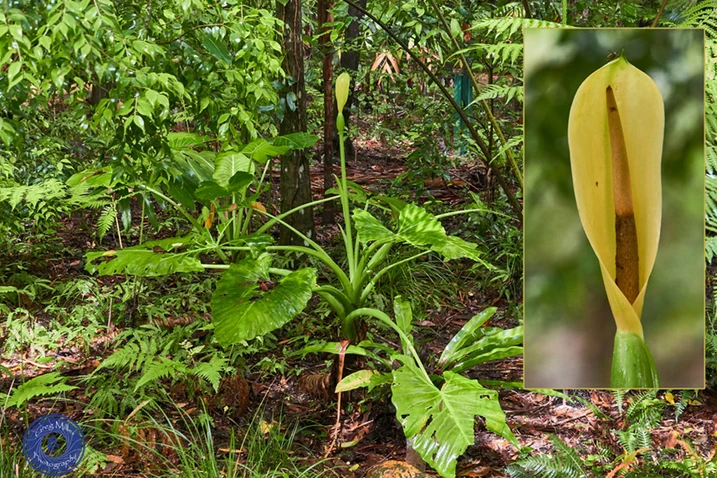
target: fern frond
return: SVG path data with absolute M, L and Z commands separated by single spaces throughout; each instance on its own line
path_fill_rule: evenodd
M 63 183 L 58 180 L 53 178 L 28 187 L 25 194 L 24 200 L 32 206 L 35 206 L 42 201 L 48 201 L 63 198 L 66 196 L 66 188 Z
M 599 441 L 595 441 L 595 445 L 598 451 L 598 454 L 602 460 L 607 463 L 612 461 L 615 454 L 613 450 Z
M 707 263 L 710 264 L 715 256 L 717 255 L 717 236 L 706 237 L 705 244 L 705 254 Z
M 688 28 L 704 28 L 708 36 L 713 38 L 717 37 L 717 15 L 714 14 L 717 9 L 717 0 L 703 0 L 683 11 L 679 16 L 680 20 L 679 27 Z
M 528 457 L 507 467 L 506 470 L 511 477 L 517 478 L 530 477 L 553 478 L 586 478 L 588 475 L 567 467 L 553 456 L 549 455 L 538 455 Z
M 717 335 L 709 333 L 706 336 L 706 345 L 709 355 L 713 355 L 717 356 Z
M 520 103 L 523 103 L 523 86 L 510 86 L 494 84 L 491 84 L 484 87 L 474 101 L 474 102 L 499 98 L 506 98 L 505 104 L 516 98 Z
M 484 30 L 488 33 L 495 33 L 496 38 L 509 39 L 524 28 L 559 28 L 563 26 L 559 23 L 540 20 L 515 17 L 508 17 L 506 18 L 495 18 L 483 20 L 476 23 L 471 29 L 475 29 Z
M 117 217 L 117 210 L 113 203 L 105 207 L 100 216 L 97 223 L 97 230 L 100 244 L 104 237 L 113 225 Z
M 209 362 L 202 362 L 195 367 L 193 371 L 194 375 L 206 380 L 210 383 L 216 392 L 218 392 L 221 378 L 221 374 L 227 362 L 227 359 L 214 355 Z
M 556 449 L 554 455 L 542 455 L 530 456 L 515 463 L 506 468 L 506 472 L 512 477 L 517 478 L 537 476 L 543 478 L 586 478 L 589 476 L 584 467 L 583 462 L 576 451 L 554 435 L 550 435 L 550 439 Z
M 111 198 L 106 192 L 106 188 L 98 188 L 95 186 L 91 186 L 83 182 L 69 188 L 69 193 L 70 195 L 67 200 L 68 204 L 81 208 L 85 208 L 98 209 L 111 203 Z
M 630 453 L 634 451 L 638 448 L 636 445 L 636 439 L 633 432 L 632 434 L 629 430 L 627 431 L 616 431 L 617 439 L 620 446 L 624 449 L 626 453 Z
M 689 391 L 683 391 L 680 397 L 680 401 L 675 403 L 675 421 L 679 423 L 679 419 L 683 412 L 687 409 L 689 405 L 688 400 L 694 397 L 689 396 L 691 392 Z
M 717 233 L 717 176 L 709 174 L 706 177 L 706 203 L 705 207 L 706 213 L 706 228 L 713 233 Z
M 623 407 L 624 399 L 626 394 L 626 390 L 623 389 L 613 390 L 613 395 L 618 408 L 618 411 L 621 415 L 623 412 Z
M 711 145 L 706 148 L 706 169 L 709 174 L 714 174 L 717 170 L 717 146 Z
M 456 53 L 476 52 L 479 54 L 489 56 L 498 61 L 502 65 L 509 63 L 512 65 L 519 61 L 523 53 L 523 47 L 521 43 L 509 43 L 487 44 L 479 43 L 481 44 L 473 44 L 469 47 L 462 50 Z
M 550 435 L 550 439 L 557 453 L 558 461 L 563 462 L 565 469 L 575 473 L 570 476 L 588 476 L 583 466 L 583 463 L 576 450 L 564 443 L 561 439 L 554 435 Z
M 164 378 L 174 377 L 180 374 L 186 374 L 189 370 L 185 365 L 177 361 L 169 359 L 165 357 L 159 357 L 147 363 L 143 374 L 137 383 L 134 390 L 135 392 L 147 384 Z
M 0 200 L 6 200 L 10 205 L 13 211 L 17 206 L 23 199 L 29 187 L 22 185 L 11 187 L 0 188 Z
M 652 449 L 652 440 L 650 430 L 644 427 L 636 427 L 636 429 L 632 432 L 635 437 L 636 449 Z M 630 450 L 631 452 L 636 450 Z
M 17 407 L 38 396 L 50 395 L 54 395 L 78 388 L 77 386 L 66 385 L 66 378 L 61 376 L 59 372 L 53 372 L 41 375 L 34 378 L 21 385 L 12 393 L 7 401 L 7 407 L 16 406 Z
M 117 350 L 103 361 L 100 364 L 95 370 L 96 372 L 104 368 L 126 369 L 133 370 L 142 364 L 146 358 L 146 354 L 140 352 L 140 347 L 135 343 L 129 343 Z

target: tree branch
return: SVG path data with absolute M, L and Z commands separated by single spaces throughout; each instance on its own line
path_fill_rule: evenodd
M 658 11 L 656 16 L 651 25 L 653 29 L 657 24 L 663 12 L 667 2 L 667 0 L 663 0 L 663 1 Z

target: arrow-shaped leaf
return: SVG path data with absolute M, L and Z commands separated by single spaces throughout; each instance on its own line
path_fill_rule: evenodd
M 246 259 L 239 263 L 231 264 L 217 284 L 212 300 L 212 313 L 216 337 L 221 345 L 226 346 L 245 340 L 250 340 L 272 331 L 286 324 L 303 310 L 311 297 L 316 283 L 317 273 L 316 269 L 306 268 L 295 271 L 284 277 L 278 285 L 265 280 L 268 276 L 268 269 L 271 258 L 267 254 L 256 259 Z M 261 292 L 259 286 L 260 279 L 263 285 Z
M 440 222 L 432 215 L 420 207 L 413 204 L 407 204 L 400 212 L 398 220 L 398 228 L 397 235 L 402 239 L 415 246 L 441 244 L 445 242 L 447 237 L 444 229 Z
M 246 145 L 242 150 L 244 154 L 260 164 L 264 164 L 271 157 L 285 154 L 290 149 L 290 145 L 273 145 L 264 139 L 260 138 Z
M 216 160 L 216 168 L 213 174 L 214 179 L 221 187 L 227 187 L 231 178 L 238 172 L 242 171 L 253 175 L 254 169 L 251 159 L 242 153 L 230 152 L 219 154 Z
M 483 335 L 479 328 L 488 321 L 497 311 L 497 307 L 489 307 L 472 317 L 456 334 L 445 348 L 439 360 L 439 366 L 444 366 L 453 356 L 457 352 L 462 349 L 464 345 L 473 343 L 479 337 Z
M 353 217 L 357 232 L 359 241 L 365 243 L 385 239 L 389 239 L 395 237 L 395 234 L 387 228 L 376 218 L 368 212 L 364 210 L 356 209 L 353 213 Z
M 313 146 L 318 141 L 319 137 L 315 135 L 301 132 L 297 132 L 277 137 L 271 142 L 275 146 L 288 146 L 292 149 L 304 149 Z

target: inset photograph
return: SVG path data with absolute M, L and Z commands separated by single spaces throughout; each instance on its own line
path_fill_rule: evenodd
M 689 29 L 525 29 L 525 216 L 524 384 L 526 388 L 705 388 L 704 260 L 705 167 L 704 124 L 704 30 Z

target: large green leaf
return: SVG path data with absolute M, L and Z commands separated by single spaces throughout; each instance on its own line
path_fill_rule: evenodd
M 243 171 L 239 171 L 230 178 L 227 189 L 230 194 L 238 192 L 241 196 L 245 196 L 246 189 L 255 179 L 254 175 Z
M 400 199 L 388 196 L 375 196 L 371 201 L 378 206 L 384 208 L 388 207 L 391 211 L 393 220 L 397 219 L 401 211 L 408 203 Z
M 348 194 L 350 201 L 356 202 L 364 205 L 369 198 L 369 197 L 364 188 L 359 184 L 349 180 L 347 180 Z M 326 195 L 340 195 L 341 193 L 338 187 L 334 187 L 328 189 L 325 191 Z
M 444 242 L 437 243 L 432 246 L 432 249 L 442 255 L 445 260 L 450 260 L 462 258 L 467 258 L 480 263 L 490 269 L 494 269 L 495 267 L 484 261 L 481 257 L 482 252 L 477 249 L 477 244 L 469 242 L 455 236 L 447 236 Z
M 188 174 L 175 179 L 171 179 L 166 182 L 167 191 L 171 197 L 179 201 L 186 210 L 191 212 L 195 211 L 196 207 L 193 196 L 195 190 L 197 186 L 195 177 Z
M 216 58 L 225 62 L 231 66 L 232 62 L 232 59 L 230 54 L 223 42 L 219 40 L 208 34 L 207 34 L 202 44 L 206 50 L 210 52 Z
M 191 177 L 195 177 L 197 182 L 206 181 L 211 180 L 215 169 L 215 153 L 211 151 L 206 151 L 198 152 L 190 149 L 172 150 L 172 157 L 177 167 L 181 169 L 184 175 Z
M 194 194 L 197 200 L 204 202 L 205 201 L 211 201 L 219 197 L 226 197 L 230 195 L 227 189 L 219 185 L 213 181 L 205 181 L 200 183 L 196 190 Z
M 81 185 L 89 187 L 109 187 L 112 183 L 112 169 L 109 165 L 100 169 L 88 169 L 73 175 L 66 181 L 67 186 L 74 187 Z
M 212 298 L 212 314 L 216 337 L 221 345 L 226 346 L 245 340 L 249 340 L 261 336 L 286 324 L 303 310 L 311 297 L 316 283 L 317 273 L 316 269 L 306 268 L 295 271 L 284 277 L 278 285 L 263 279 L 268 279 L 268 270 L 271 258 L 268 254 L 255 259 L 248 259 L 231 265 L 218 282 Z M 260 291 L 260 279 L 265 290 Z
M 313 342 L 299 350 L 291 353 L 290 356 L 300 356 L 304 357 L 310 353 L 327 353 L 340 354 L 341 350 L 341 342 L 326 342 L 320 341 L 318 342 Z M 353 345 L 349 345 L 344 353 L 347 355 L 357 355 L 369 357 L 373 356 L 372 352 L 360 346 Z
M 394 238 L 395 234 L 387 228 L 375 217 L 365 210 L 355 209 L 353 212 L 353 218 L 359 241 L 363 243 L 380 240 Z
M 270 158 L 276 156 L 285 154 L 290 148 L 289 144 L 280 146 L 271 144 L 264 139 L 259 139 L 255 140 L 248 144 L 242 149 L 242 153 L 249 157 L 253 160 L 263 165 Z
M 139 246 L 134 246 L 130 249 L 154 249 L 159 246 L 164 251 L 169 252 L 178 250 L 192 243 L 195 238 L 194 234 L 190 234 L 180 237 L 173 237 L 148 241 Z
M 231 178 L 238 172 L 242 171 L 251 174 L 254 172 L 252 160 L 243 153 L 231 152 L 219 154 L 216 159 L 216 168 L 213 174 L 214 179 L 221 187 L 227 187 Z
M 318 141 L 319 137 L 315 135 L 301 132 L 284 135 L 274 138 L 272 144 L 276 146 L 287 146 L 292 149 L 304 149 L 313 146 Z
M 254 176 L 243 171 L 237 171 L 230 179 L 226 187 L 222 187 L 214 181 L 204 181 L 199 184 L 194 194 L 197 200 L 206 202 L 221 198 L 229 197 L 234 193 L 239 193 L 242 197 L 245 195 L 246 189 L 254 180 Z
M 143 276 L 157 276 L 180 272 L 199 272 L 204 270 L 199 259 L 181 254 L 155 252 L 151 249 L 137 248 L 127 248 L 122 250 L 101 252 L 91 252 L 86 254 L 86 264 L 85 268 L 89 273 L 97 272 L 101 275 L 128 274 Z M 95 260 L 102 257 L 112 259 L 108 261 L 96 263 Z
M 373 383 L 372 381 L 376 375 L 382 375 L 378 371 L 372 370 L 360 370 L 345 377 L 336 385 L 335 390 L 336 393 L 350 391 L 358 388 L 367 387 Z
M 455 477 L 456 460 L 474 441 L 474 416 L 479 415 L 485 418 L 487 428 L 509 440 L 513 445 L 518 443 L 505 421 L 505 416 L 499 404 L 497 392 L 482 387 L 477 381 L 468 379 L 452 372 L 444 372 L 445 383 L 439 390 L 408 356 L 397 356 L 404 365 L 393 372 L 392 402 L 396 408 L 397 417 L 403 427 L 405 436 L 413 441 L 413 447 L 427 463 L 432 466 L 442 477 Z
M 376 218 L 365 210 L 354 210 L 353 217 L 355 222 L 359 240 L 364 243 L 372 241 L 388 239 L 407 243 L 417 246 L 423 246 L 430 245 L 434 248 L 443 246 L 450 258 L 464 257 L 466 252 L 469 252 L 470 244 L 458 238 L 449 245 L 447 241 L 448 236 L 440 222 L 432 215 L 420 207 L 413 204 L 408 204 L 400 210 L 398 218 L 398 229 L 395 234 L 387 228 Z
M 164 275 L 176 272 L 195 272 L 204 270 L 198 259 L 174 253 L 167 252 L 176 251 L 190 244 L 194 240 L 194 235 L 190 234 L 182 237 L 174 237 L 145 242 L 141 245 L 118 250 L 113 250 L 102 252 L 90 252 L 86 254 L 86 264 L 85 268 L 89 273 L 97 272 L 101 275 L 123 274 L 131 274 L 143 276 L 151 276 Z M 95 262 L 100 258 L 109 258 L 109 261 Z
M 488 348 L 485 352 L 468 355 L 464 360 L 458 361 L 452 368 L 453 372 L 460 373 L 473 367 L 478 364 L 500 359 L 522 355 L 523 351 L 523 346 L 510 346 L 508 347 L 496 348 L 494 347 Z
M 397 235 L 403 240 L 415 246 L 431 245 L 444 243 L 447 237 L 444 229 L 440 222 L 432 215 L 420 207 L 413 204 L 407 204 L 400 212 L 398 220 L 398 228 Z
M 521 326 L 509 329 L 498 329 L 495 333 L 488 334 L 473 342 L 452 354 L 445 365 L 449 365 L 453 362 L 464 362 L 470 358 L 485 354 L 489 352 L 493 349 L 515 346 L 522 344 L 523 338 L 523 328 Z M 476 361 L 474 364 L 481 363 Z
M 483 335 L 480 331 L 480 327 L 492 317 L 497 311 L 497 307 L 489 307 L 472 317 L 456 334 L 445 348 L 439 359 L 438 365 L 442 367 L 452 359 L 453 355 L 467 344 L 474 342 L 477 338 Z
M 212 139 L 209 137 L 187 132 L 169 132 L 167 135 L 167 142 L 171 149 L 180 149 L 205 143 Z
M 410 301 L 402 300 L 401 296 L 397 296 L 394 300 L 394 314 L 396 323 L 401 330 L 408 336 L 413 344 L 413 338 L 410 334 L 412 329 L 413 316 Z M 408 354 L 408 344 L 401 338 L 403 352 Z

